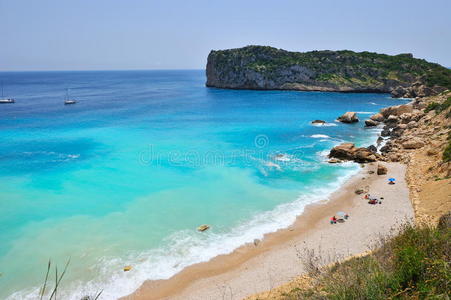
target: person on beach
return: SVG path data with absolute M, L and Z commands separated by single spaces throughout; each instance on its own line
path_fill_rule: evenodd
M 337 220 L 335 216 L 334 216 L 330 218 L 330 223 L 332 224 L 336 224 L 337 222 Z

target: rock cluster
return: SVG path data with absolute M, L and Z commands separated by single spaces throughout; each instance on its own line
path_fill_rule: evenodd
M 396 98 L 406 98 L 427 97 L 437 95 L 445 91 L 447 89 L 446 88 L 439 86 L 429 87 L 424 84 L 425 83 L 420 82 L 416 82 L 412 84 L 413 85 L 407 87 L 399 86 L 395 88 L 391 91 L 391 95 Z
M 337 120 L 344 123 L 352 123 L 359 122 L 359 120 L 356 112 L 346 112 L 346 113 L 339 117 L 338 118 Z
M 451 91 L 436 96 L 417 98 L 408 104 L 389 107 L 385 108 L 365 121 L 365 126 L 383 126 L 382 131 L 377 144 L 386 143 L 377 151 L 373 145 L 367 148 L 359 148 L 350 143 L 344 143 L 333 148 L 329 155 L 329 162 L 338 163 L 344 160 L 350 160 L 360 163 L 379 161 L 394 162 L 402 162 L 407 164 L 406 180 L 409 186 L 410 195 L 418 222 L 434 223 L 438 221 L 438 217 L 451 210 L 451 203 L 449 199 L 449 187 L 451 183 L 451 162 L 449 156 L 445 154 L 451 146 Z M 376 171 L 378 175 L 388 174 L 385 165 L 378 164 Z M 449 215 L 447 220 L 441 220 L 441 222 L 449 222 Z
M 357 147 L 352 143 L 343 143 L 339 145 L 332 148 L 329 154 L 329 158 L 333 159 L 344 160 L 349 160 L 354 161 L 359 163 L 363 163 L 374 162 L 381 158 L 380 155 L 367 148 L 363 147 Z M 333 161 L 336 162 L 338 161 Z

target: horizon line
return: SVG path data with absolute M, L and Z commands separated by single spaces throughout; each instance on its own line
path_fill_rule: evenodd
M 192 68 L 183 69 L 179 68 L 168 68 L 166 69 L 54 69 L 44 70 L 46 69 L 38 70 L 0 70 L 0 73 L 24 72 L 96 72 L 117 71 L 188 71 L 190 70 L 195 71 L 202 70 L 206 70 L 206 68 L 202 68 L 198 69 Z

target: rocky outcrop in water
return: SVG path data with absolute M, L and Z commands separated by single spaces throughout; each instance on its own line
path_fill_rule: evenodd
M 349 160 L 361 163 L 376 162 L 380 157 L 380 155 L 374 152 L 370 149 L 362 147 L 358 148 L 352 143 L 343 143 L 339 145 L 332 148 L 329 154 L 329 158 L 333 159 L 342 160 Z
M 346 112 L 346 113 L 339 117 L 338 118 L 337 120 L 343 123 L 352 123 L 359 122 L 359 120 L 356 112 Z
M 266 46 L 248 46 L 243 48 L 215 51 L 211 51 L 208 57 L 206 72 L 207 78 L 206 85 L 210 87 L 237 89 L 275 89 L 313 91 L 355 92 L 373 92 L 392 93 L 394 97 L 413 97 L 427 95 L 434 95 L 446 89 L 451 89 L 451 71 L 439 65 L 415 58 L 410 54 L 402 54 L 393 56 L 368 52 L 338 51 L 331 51 L 291 52 Z

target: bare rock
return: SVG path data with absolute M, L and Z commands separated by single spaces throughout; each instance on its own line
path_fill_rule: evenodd
M 387 174 L 387 168 L 384 166 L 380 164 L 378 164 L 377 169 L 377 175 L 383 175 Z
M 381 122 L 384 121 L 384 117 L 381 113 L 377 113 L 373 115 L 369 118 L 372 120 L 377 122 Z
M 413 114 L 411 113 L 404 113 L 400 115 L 400 119 L 401 123 L 407 124 L 408 123 L 411 121 L 412 117 Z
M 355 156 L 353 160 L 356 162 L 362 163 L 373 162 L 377 161 L 378 157 L 377 154 L 372 152 L 366 148 L 357 148 L 356 153 L 355 151 Z
M 310 123 L 315 124 L 322 125 L 326 123 L 326 121 L 320 120 L 315 120 Z
M 390 136 L 391 133 L 389 128 L 384 128 L 381 133 L 381 136 L 385 137 Z
M 343 143 L 339 145 L 338 145 L 331 149 L 329 156 L 330 158 L 334 158 L 347 160 L 351 160 L 353 159 L 356 148 L 354 144 L 352 143 Z
M 361 163 L 375 162 L 380 158 L 380 154 L 374 153 L 368 149 L 363 147 L 359 148 L 355 147 L 355 145 L 351 143 L 343 143 L 331 149 L 329 156 L 331 158 L 335 158 L 343 160 L 349 160 Z
M 328 160 L 328 163 L 341 163 L 342 161 L 340 159 L 334 158 L 332 158 Z
M 417 124 L 418 123 L 414 121 L 410 121 L 407 125 L 407 128 L 410 129 L 414 128 L 418 126 Z
M 429 156 L 433 156 L 438 154 L 438 150 L 434 148 L 431 148 L 427 150 L 427 155 Z
M 389 161 L 395 162 L 399 162 L 401 159 L 401 155 L 397 153 L 390 153 L 387 158 L 388 158 Z
M 382 117 L 387 118 L 392 115 L 397 116 L 399 116 L 403 114 L 404 113 L 412 113 L 413 111 L 413 106 L 409 104 L 405 104 L 403 105 L 393 106 L 385 108 L 384 108 L 379 112 L 384 116 Z
M 338 120 L 339 121 L 345 123 L 354 123 L 359 121 L 358 117 L 356 112 L 346 112 L 346 113 L 339 117 Z
M 398 123 L 399 121 L 399 117 L 395 115 L 390 115 L 386 120 L 385 122 L 388 123 Z
M 406 149 L 416 149 L 420 148 L 424 146 L 424 142 L 416 138 L 413 138 L 409 140 L 402 143 L 403 148 Z
M 379 122 L 369 119 L 370 120 L 365 120 L 365 126 L 369 127 L 373 127 L 378 125 L 379 123 Z
M 377 151 L 377 147 L 373 145 L 371 145 L 367 147 L 368 150 L 374 153 L 378 152 Z

